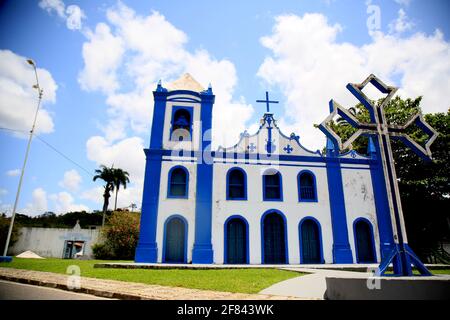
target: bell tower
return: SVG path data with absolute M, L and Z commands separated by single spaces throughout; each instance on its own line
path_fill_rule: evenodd
M 153 93 L 154 99 L 154 108 L 149 149 L 144 149 L 146 156 L 146 164 L 142 206 L 139 242 L 136 251 L 135 262 L 158 262 L 158 245 L 157 241 L 158 221 L 158 212 L 161 201 L 165 201 L 165 195 L 160 193 L 162 178 L 162 168 L 163 156 L 166 160 L 172 156 L 188 156 L 190 161 L 194 155 L 202 155 L 204 150 L 210 149 L 211 140 L 203 141 L 203 133 L 210 133 L 212 121 L 212 109 L 215 99 L 211 86 L 205 90 L 190 74 L 186 73 L 179 79 L 169 84 L 166 88 L 159 82 L 156 89 Z M 212 164 L 204 164 L 200 158 L 192 175 L 203 181 L 199 184 L 195 182 L 197 198 L 191 200 L 195 202 L 195 240 L 193 258 L 193 262 L 212 261 L 211 235 L 212 185 Z M 204 181 L 207 177 L 210 181 Z

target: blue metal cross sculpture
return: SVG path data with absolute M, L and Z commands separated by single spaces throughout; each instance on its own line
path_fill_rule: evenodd
M 319 125 L 319 129 L 331 140 L 336 150 L 342 150 L 348 148 L 352 142 L 361 135 L 368 135 L 372 137 L 376 148 L 379 153 L 385 181 L 394 241 L 394 245 L 391 251 L 382 261 L 377 271 L 377 275 L 384 275 L 391 262 L 394 267 L 394 275 L 403 276 L 412 276 L 411 264 L 415 265 L 422 275 L 432 275 L 407 244 L 406 232 L 404 222 L 400 196 L 390 141 L 390 138 L 401 140 L 417 154 L 425 160 L 431 160 L 430 146 L 436 138 L 438 134 L 430 125 L 426 123 L 421 113 L 415 114 L 404 126 L 389 125 L 384 114 L 384 109 L 397 91 L 396 87 L 387 86 L 372 73 L 362 84 L 348 84 L 347 88 L 363 105 L 369 111 L 371 123 L 361 123 L 347 110 L 333 100 L 330 101 L 331 114 Z M 340 116 L 357 130 L 344 144 L 341 139 L 332 129 L 329 124 L 336 115 Z M 430 137 L 423 147 L 417 143 L 405 133 L 407 128 L 414 123 Z M 379 105 L 374 104 L 362 91 L 369 82 L 386 96 Z

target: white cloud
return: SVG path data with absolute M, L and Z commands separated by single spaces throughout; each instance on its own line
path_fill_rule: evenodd
M 3 196 L 7 195 L 8 194 L 8 190 L 4 189 L 5 188 L 0 188 L 0 197 Z
M 125 208 L 129 207 L 131 203 L 139 204 L 137 205 L 140 206 L 142 199 L 142 183 L 128 185 L 126 189 L 120 188 L 118 198 L 117 208 Z M 103 196 L 104 188 L 100 186 L 85 191 L 81 194 L 80 198 L 91 201 L 97 204 L 99 210 L 103 207 Z M 113 192 L 109 201 L 109 208 L 111 211 L 114 207 L 115 196 L 115 192 Z
M 397 4 L 405 6 L 409 6 L 409 5 L 411 2 L 411 0 L 394 0 Z
M 36 83 L 34 70 L 27 62 L 25 57 L 20 56 L 8 50 L 0 50 L 0 126 L 27 132 L 31 129 L 33 119 L 36 111 L 38 94 L 37 90 L 31 87 Z M 49 133 L 54 130 L 54 126 L 51 114 L 45 107 L 48 104 L 55 103 L 57 86 L 50 72 L 38 67 L 37 71 L 41 88 L 44 90 L 41 107 L 39 111 L 36 126 L 36 133 Z
M 163 85 L 176 79 L 184 73 L 189 71 L 205 88 L 211 81 L 216 98 L 213 114 L 215 145 L 224 144 L 227 137 L 234 143 L 243 130 L 253 111 L 252 107 L 245 102 L 243 98 L 233 100 L 233 92 L 237 82 L 236 70 L 233 64 L 226 59 L 218 60 L 212 57 L 206 50 L 189 51 L 185 48 L 188 38 L 186 34 L 172 25 L 163 15 L 155 11 L 146 16 L 139 15 L 120 2 L 115 6 L 107 10 L 107 21 L 97 24 L 95 32 L 88 34 L 88 41 L 83 44 L 83 56 L 85 65 L 79 76 L 79 81 L 83 89 L 93 91 L 100 91 L 106 94 L 107 98 L 109 120 L 102 128 L 108 143 L 127 137 L 127 127 L 134 135 L 148 134 L 152 113 L 153 102 L 152 93 L 158 80 L 163 78 Z M 236 113 L 241 114 L 239 118 L 231 116 Z
M 33 190 L 32 195 L 32 202 L 27 204 L 25 208 L 17 211 L 23 214 L 30 216 L 36 216 L 44 213 L 48 210 L 47 195 L 46 191 L 42 188 L 37 188 Z
M 410 21 L 408 17 L 403 9 L 398 10 L 398 18 L 393 21 L 389 24 L 389 32 L 392 33 L 400 34 L 406 31 L 407 31 L 411 30 L 414 26 L 414 22 Z
M 95 161 L 97 165 L 105 165 L 109 167 L 113 165 L 116 168 L 120 168 L 130 173 L 130 181 L 138 184 L 142 183 L 144 174 L 145 162 L 145 155 L 143 149 L 144 148 L 142 139 L 138 137 L 133 137 L 124 139 L 114 144 L 109 143 L 104 137 L 98 136 L 94 136 L 89 139 L 86 144 L 87 150 L 87 156 L 89 160 Z
M 450 86 L 450 45 L 445 40 L 441 32 L 437 31 L 432 35 L 416 33 L 406 38 L 401 38 L 396 35 L 376 33 L 369 44 L 361 46 L 335 40 L 342 28 L 339 24 L 330 25 L 325 16 L 318 14 L 305 14 L 304 16 L 288 15 L 278 16 L 271 35 L 261 38 L 261 44 L 271 50 L 271 55 L 266 57 L 258 72 L 259 76 L 271 85 L 280 87 L 287 99 L 284 122 L 291 125 L 300 136 L 300 140 L 308 149 L 319 149 L 324 145 L 325 137 L 318 129 L 313 128 L 313 124 L 321 122 L 329 113 L 328 102 L 332 98 L 348 108 L 357 102 L 345 87 L 348 82 L 358 83 L 364 80 L 370 73 L 374 73 L 389 85 L 396 85 L 400 87 L 399 94 L 404 97 L 416 97 L 423 94 L 422 106 L 424 113 L 447 111 L 448 103 L 444 99 Z M 400 83 L 395 83 L 392 79 L 400 79 Z
M 81 182 L 82 182 L 82 179 L 77 170 L 73 169 L 72 170 L 66 171 L 64 174 L 63 180 L 61 180 L 58 185 L 70 191 L 74 192 L 78 190 Z
M 6 173 L 6 175 L 11 177 L 20 175 L 21 171 L 20 169 L 11 169 L 13 170 L 8 170 Z
M 71 30 L 80 30 L 82 27 L 82 20 L 86 18 L 85 14 L 84 13 L 79 6 L 75 5 L 69 5 L 66 10 L 67 17 L 66 24 L 67 28 Z
M 78 80 L 81 86 L 85 90 L 92 91 L 99 90 L 106 93 L 111 93 L 119 87 L 116 71 L 122 60 L 124 50 L 123 45 L 123 40 L 119 37 L 112 35 L 110 27 L 104 23 L 98 23 L 95 30 L 96 31 L 87 33 L 88 41 L 83 44 L 82 52 L 85 65 L 79 76 Z
M 61 18 L 66 21 L 66 25 L 68 29 L 73 30 L 80 30 L 82 27 L 82 20 L 86 18 L 86 17 L 83 11 L 79 6 L 75 5 L 69 5 L 66 9 L 64 2 L 61 0 L 41 0 L 38 5 L 41 8 L 45 10 L 50 14 L 54 12 Z
M 60 193 L 50 195 L 49 197 L 54 203 L 55 212 L 59 214 L 63 214 L 69 212 L 81 211 L 85 211 L 87 212 L 91 210 L 86 206 L 82 204 L 76 204 L 75 205 L 73 196 L 69 193 L 64 191 L 62 192 L 58 192 Z
M 43 9 L 47 11 L 50 15 L 54 10 L 60 18 L 65 18 L 65 4 L 60 0 L 41 0 L 38 5 Z

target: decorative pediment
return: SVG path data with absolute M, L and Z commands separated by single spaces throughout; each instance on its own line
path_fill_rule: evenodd
M 307 149 L 300 144 L 300 137 L 293 133 L 289 136 L 283 134 L 277 125 L 277 121 L 273 117 L 273 113 L 265 113 L 263 118 L 261 120 L 261 124 L 257 132 L 251 135 L 246 131 L 241 133 L 239 142 L 235 145 L 231 147 L 225 147 L 219 146 L 217 152 L 232 153 L 240 153 L 265 155 L 268 157 L 275 156 L 306 156 L 323 157 L 319 150 L 315 151 L 311 151 Z

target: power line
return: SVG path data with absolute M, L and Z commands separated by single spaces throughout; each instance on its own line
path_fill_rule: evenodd
M 73 160 L 68 156 L 63 153 L 46 141 L 37 135 L 34 135 L 35 137 L 45 144 L 54 151 L 64 158 L 72 163 L 85 172 L 91 177 L 93 176 L 92 173 Z M 0 127 L 1 130 L 4 130 L 16 132 L 28 133 L 30 133 L 24 130 L 14 129 L 4 127 Z

